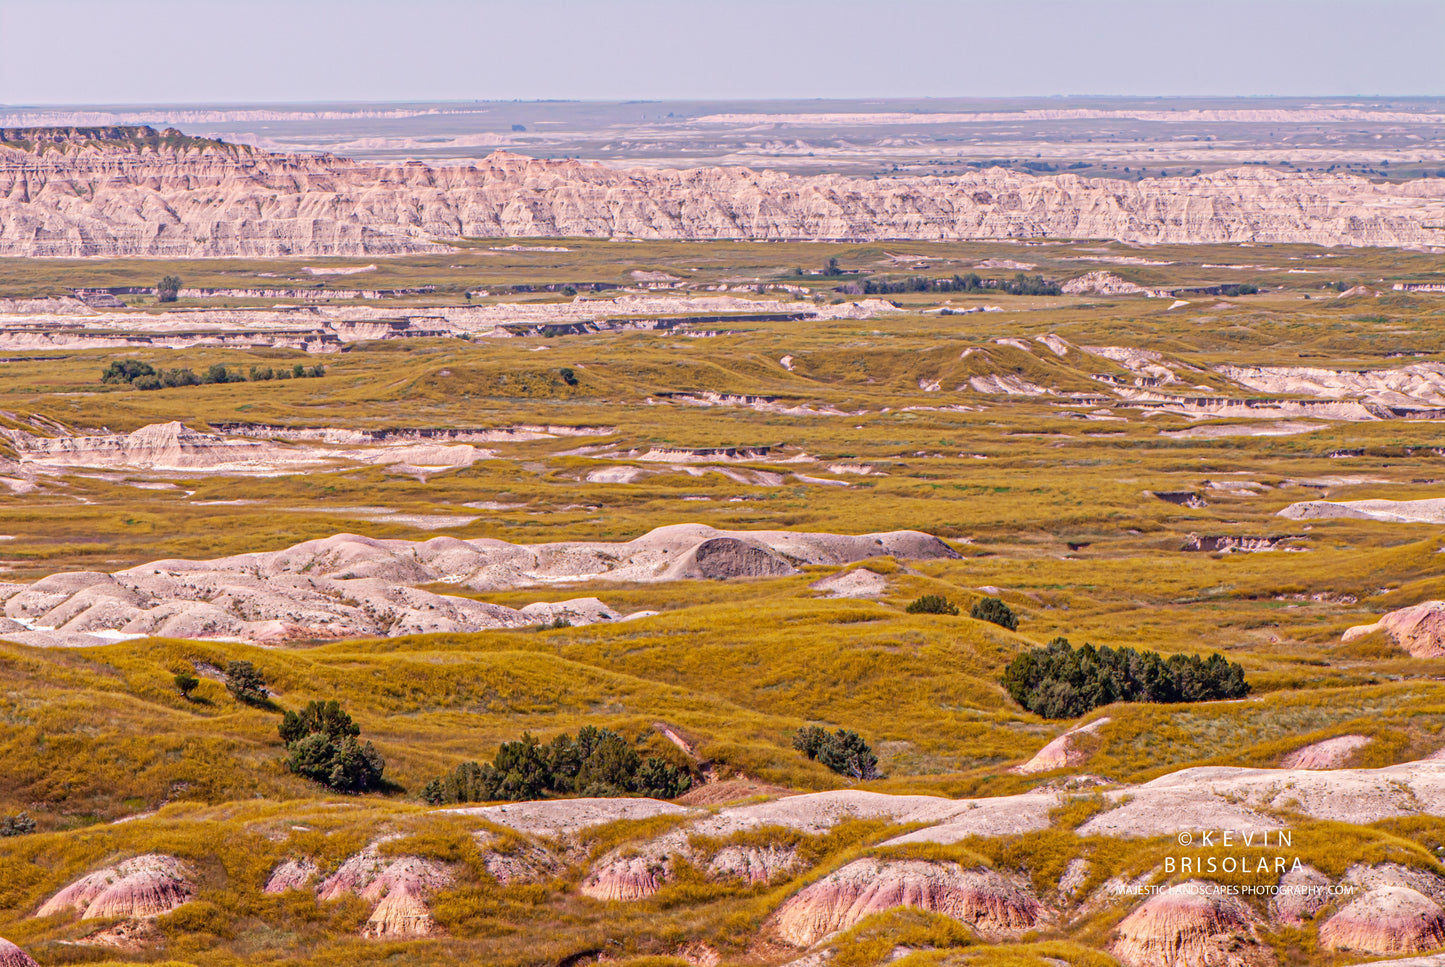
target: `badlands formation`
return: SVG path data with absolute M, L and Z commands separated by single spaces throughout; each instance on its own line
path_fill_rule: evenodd
M 419 589 L 417 585 L 443 583 L 479 592 L 590 581 L 653 582 L 786 576 L 806 565 L 840 565 L 885 556 L 914 560 L 956 558 L 958 553 L 933 536 L 911 531 L 852 536 L 762 531 L 722 531 L 699 524 L 662 527 L 627 543 L 565 541 L 525 547 L 495 540 L 466 541 L 442 536 L 425 542 L 385 541 L 345 534 L 284 549 L 207 561 L 159 561 L 115 573 L 85 572 L 56 574 L 29 585 L 0 584 L 0 631 L 9 640 L 36 646 L 85 646 L 129 636 L 227 639 L 258 642 L 466 632 L 532 626 L 562 619 L 574 625 L 626 619 L 594 597 L 527 605 L 519 610 Z
M 753 947 L 770 960 L 789 950 L 827 959 L 844 933 L 874 915 L 908 908 L 955 920 L 983 942 L 999 943 L 1109 913 L 1120 920 L 1109 932 L 1109 951 L 1128 967 L 1273 965 L 1278 961 L 1261 935 L 1285 927 L 1306 931 L 1324 948 L 1363 956 L 1426 951 L 1445 946 L 1445 875 L 1392 862 L 1358 863 L 1332 877 L 1310 865 L 1308 849 L 1278 844 L 1268 880 L 1282 889 L 1268 905 L 1250 904 L 1215 881 L 1168 877 L 1168 858 L 1126 875 L 1095 875 L 1088 859 L 1076 858 L 1049 878 L 980 864 L 979 859 L 908 858 L 915 844 L 993 841 L 1050 827 L 1050 813 L 1076 799 L 1061 791 L 972 800 L 835 790 L 707 809 L 643 799 L 581 799 L 446 809 L 416 817 L 415 832 L 472 826 L 477 862 L 503 888 L 545 884 L 618 906 L 642 905 L 686 876 L 696 883 L 779 886 Z M 1285 802 L 1300 817 L 1354 823 L 1445 814 L 1445 763 L 1417 762 L 1381 769 L 1325 773 L 1293 770 L 1194 769 L 1103 792 L 1098 813 L 1078 833 L 1101 836 L 1131 850 L 1166 829 L 1229 829 L 1271 840 L 1286 826 L 1268 814 Z M 413 854 L 391 833 L 338 860 L 322 861 L 280 837 L 269 847 L 263 895 L 310 895 L 323 905 L 353 896 L 365 906 L 357 933 L 377 941 L 440 935 L 434 909 L 468 872 L 457 860 Z M 155 918 L 190 903 L 199 889 L 195 868 L 175 856 L 151 853 L 88 872 L 50 894 L 29 916 L 121 920 L 131 937 L 144 937 Z M 831 869 L 816 870 L 809 842 L 863 822 L 908 830 Z M 643 837 L 599 857 L 586 849 L 596 831 L 636 821 Z M 649 836 L 644 830 L 660 821 L 667 832 Z M 1254 847 L 1252 862 L 1272 852 Z
M 1436 178 L 1382 186 L 1356 175 L 1235 168 L 1197 176 L 1120 181 L 1071 175 L 1033 176 L 996 168 L 948 177 L 892 177 L 867 180 L 828 175 L 805 176 L 727 167 L 680 170 L 615 169 L 573 161 L 541 161 L 499 151 L 475 165 L 453 167 L 355 162 L 327 156 L 278 155 L 149 129 L 10 129 L 0 141 L 0 255 L 36 257 L 170 257 L 382 256 L 444 251 L 446 242 L 468 237 L 588 237 L 662 239 L 911 239 L 1098 238 L 1147 243 L 1304 242 L 1325 245 L 1428 245 L 1445 243 L 1445 184 Z

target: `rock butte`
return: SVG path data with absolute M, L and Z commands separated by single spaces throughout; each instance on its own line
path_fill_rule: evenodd
M 1046 918 L 1046 911 L 1022 878 L 990 870 L 964 870 L 955 863 L 937 863 L 922 861 L 883 861 L 865 857 L 809 885 L 786 901 L 769 922 L 779 939 L 799 947 L 810 946 L 826 936 L 852 926 L 873 913 L 897 907 L 910 907 L 953 917 L 990 936 L 1014 935 L 1036 927 Z
M 1270 952 L 1258 944 L 1254 931 L 1257 919 L 1238 898 L 1215 892 L 1217 885 L 1201 881 L 1179 883 L 1152 896 L 1132 912 L 1119 924 L 1111 952 L 1130 967 L 1205 967 L 1218 964 L 1239 965 L 1272 963 L 1274 959 Z
M 617 169 L 574 161 L 538 161 L 498 151 L 471 167 L 360 163 L 330 156 L 279 155 L 180 136 L 169 144 L 149 129 L 110 128 L 44 132 L 40 154 L 13 139 L 0 145 L 0 255 L 31 257 L 253 257 L 402 254 L 443 251 L 439 242 L 463 237 L 842 238 L 970 239 L 1047 237 L 1115 239 L 1145 243 L 1296 242 L 1330 245 L 1426 245 L 1444 242 L 1445 186 L 1433 178 L 1386 186 L 1349 174 L 1290 173 L 1246 166 L 1198 176 L 1124 181 L 1061 175 L 1036 177 L 996 168 L 945 177 L 889 177 L 867 180 L 828 175 L 802 177 L 731 166 L 685 170 Z
M 1094 721 L 1069 730 L 1048 743 L 1026 763 L 1015 767 L 1013 771 L 1022 774 L 1031 774 L 1078 766 L 1088 755 L 1078 744 L 1077 740 L 1081 737 L 1093 734 L 1111 720 L 1107 717 L 1102 717 Z
M 1349 642 L 1377 631 L 1385 631 L 1412 657 L 1429 658 L 1445 656 L 1445 601 L 1427 601 L 1419 604 L 1385 614 L 1374 624 L 1351 627 L 1342 634 L 1342 642 Z
M 563 617 L 575 625 L 622 618 L 595 597 L 527 605 L 519 610 L 417 589 L 413 585 L 441 582 L 482 591 L 593 580 L 650 582 L 791 575 L 803 564 L 841 565 L 884 555 L 914 559 L 954 558 L 958 554 L 937 538 L 913 530 L 854 536 L 780 531 L 721 531 L 698 523 L 661 527 L 628 543 L 566 542 L 531 545 L 440 537 L 424 542 L 373 539 L 347 534 L 306 542 L 281 551 L 245 554 L 208 561 L 159 561 L 115 573 L 75 572 L 53 575 L 29 585 L 0 584 L 4 618 L 35 630 L 0 630 L 10 641 L 39 646 L 101 644 L 106 633 L 191 638 L 236 638 L 260 642 L 300 639 L 386 636 L 528 627 Z

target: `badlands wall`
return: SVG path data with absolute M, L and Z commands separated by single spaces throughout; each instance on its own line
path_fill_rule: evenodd
M 898 239 L 1101 238 L 1143 243 L 1267 242 L 1365 246 L 1445 245 L 1445 179 L 1385 185 L 1347 174 L 1285 173 L 1251 166 L 1189 177 L 1121 181 L 1062 174 L 1038 178 L 997 168 L 955 176 L 854 179 L 834 175 L 798 176 L 735 167 L 682 170 L 615 169 L 576 161 L 541 161 L 497 151 L 476 165 L 371 164 L 327 156 L 278 155 L 146 129 L 106 128 L 0 133 L 0 257 L 175 257 L 387 256 L 438 250 L 438 242 L 463 237 L 613 237 L 663 239 Z

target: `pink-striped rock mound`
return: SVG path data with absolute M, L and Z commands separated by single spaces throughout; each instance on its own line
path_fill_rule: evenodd
M 1321 944 L 1328 949 L 1378 954 L 1420 952 L 1445 945 L 1445 910 L 1417 890 L 1402 886 L 1382 886 L 1371 890 L 1346 905 L 1322 925 L 1319 932 Z
M 582 894 L 599 900 L 622 901 L 641 899 L 655 894 L 670 873 L 670 866 L 666 861 L 647 856 L 636 856 L 625 858 L 617 858 L 600 866 L 585 879 L 580 888 Z
M 1344 632 L 1341 641 L 1348 642 L 1376 631 L 1386 631 L 1411 657 L 1426 658 L 1445 656 L 1445 601 L 1427 601 L 1422 603 L 1385 614 L 1374 624 L 1351 627 Z
M 1344 766 L 1356 750 L 1366 745 L 1371 741 L 1368 737 L 1359 735 L 1346 735 L 1328 739 L 1303 747 L 1288 754 L 1280 761 L 1280 769 L 1303 769 L 1318 770 L 1337 769 Z
M 347 895 L 354 895 L 375 905 L 362 931 L 363 936 L 387 939 L 428 936 L 436 932 L 436 924 L 425 901 L 436 891 L 450 885 L 454 878 L 450 870 L 435 862 L 412 856 L 390 857 L 381 855 L 378 842 L 345 860 L 335 872 L 317 887 L 317 896 L 321 901 L 335 900 Z
M 194 887 L 188 880 L 184 864 L 172 857 L 156 854 L 148 854 L 128 860 L 82 877 L 53 896 L 36 912 L 35 916 L 47 916 L 69 912 L 79 912 L 82 919 L 115 918 L 148 918 L 169 912 L 189 900 L 194 893 Z
M 892 908 L 907 907 L 939 913 L 969 924 L 986 936 L 1005 936 L 1036 928 L 1047 916 L 1044 908 L 1021 878 L 987 870 L 964 870 L 956 864 L 921 861 L 887 861 L 869 858 L 851 863 L 790 897 L 772 918 L 772 929 L 782 941 L 804 948 L 829 935 L 852 926 L 872 914 Z
M 16 945 L 0 937 L 0 967 L 38 967 L 38 964 Z
M 309 859 L 304 858 L 299 860 L 287 860 L 275 868 L 263 888 L 264 893 L 273 895 L 295 890 L 304 890 L 310 887 L 318 872 L 316 865 Z
M 1256 919 L 1246 906 L 1236 898 L 1219 892 L 1219 885 L 1189 880 L 1154 895 L 1128 915 L 1119 925 L 1110 950 L 1119 960 L 1131 967 L 1243 967 L 1273 963 L 1273 954 L 1258 943 L 1255 931 Z

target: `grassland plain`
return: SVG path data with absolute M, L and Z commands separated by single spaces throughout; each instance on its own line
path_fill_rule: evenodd
M 1099 296 L 893 295 L 903 311 L 861 320 L 708 322 L 709 338 L 686 338 L 687 329 L 501 339 L 409 339 L 350 344 L 335 354 L 195 348 L 19 352 L 0 363 L 0 475 L 27 484 L 0 492 L 0 559 L 5 581 L 275 549 L 345 531 L 373 538 L 622 541 L 669 523 L 850 533 L 914 528 L 949 540 L 958 559 L 812 567 L 788 577 L 642 584 L 596 581 L 495 592 L 430 587 L 511 607 L 589 595 L 643 619 L 578 627 L 285 644 L 138 639 L 78 650 L 0 645 L 0 817 L 26 811 L 38 831 L 0 841 L 0 932 L 46 964 L 169 959 L 192 964 L 581 963 L 591 957 L 670 965 L 703 942 L 728 961 L 783 962 L 788 953 L 756 943 L 766 918 L 803 885 L 863 855 L 931 858 L 1019 871 L 1051 891 L 1069 858 L 1090 858 L 1089 884 L 1153 870 L 1167 843 L 1078 835 L 1093 807 L 1083 796 L 1044 833 L 882 848 L 901 826 L 860 821 L 808 839 L 809 869 L 768 885 L 721 885 L 686 869 L 648 900 L 626 905 L 584 898 L 576 889 L 592 859 L 666 831 L 667 817 L 592 829 L 554 880 L 503 887 L 485 870 L 473 836 L 484 821 L 439 818 L 416 799 L 425 781 L 528 731 L 545 739 L 590 724 L 617 729 L 646 753 L 698 767 L 658 726 L 681 734 L 710 771 L 803 791 L 844 787 L 847 781 L 793 751 L 790 733 L 808 723 L 859 730 L 876 749 L 885 776 L 864 789 L 960 797 L 1020 793 L 1068 775 L 1009 772 L 1068 726 L 1019 709 L 997 681 L 1019 651 L 1052 639 L 1226 656 L 1244 666 L 1255 691 L 1245 702 L 1109 706 L 1082 771 L 1126 784 L 1201 765 L 1271 766 L 1310 741 L 1348 734 L 1370 737 L 1348 763 L 1369 768 L 1418 759 L 1445 746 L 1445 692 L 1438 659 L 1412 658 L 1381 633 L 1342 646 L 1340 633 L 1392 609 L 1445 595 L 1439 526 L 1362 520 L 1284 520 L 1276 512 L 1298 500 L 1441 497 L 1445 479 L 1438 413 L 1386 419 L 1193 413 L 1152 405 L 1144 390 L 1214 399 L 1319 403 L 1318 396 L 1252 391 L 1223 376 L 1218 366 L 1308 366 L 1349 372 L 1445 362 L 1445 295 L 1391 291 L 1395 281 L 1445 281 L 1442 255 L 1279 246 L 1134 249 L 1116 245 L 617 243 L 563 239 L 567 252 L 503 252 L 483 243 L 446 255 L 378 261 L 367 288 L 437 287 L 393 302 L 399 307 L 572 298 L 515 288 L 589 281 L 636 287 L 633 270 L 674 274 L 677 294 L 790 285 L 799 307 L 842 299 L 835 286 L 866 279 L 1014 274 L 979 262 L 1021 262 L 1054 281 L 1105 269 L 1151 289 L 1259 284 L 1261 295 Z M 114 465 L 33 468 L 22 442 L 174 422 L 197 429 L 234 425 L 358 429 L 570 426 L 595 433 L 487 443 L 488 456 L 456 469 L 335 462 L 309 472 L 221 473 Z M 325 870 L 386 832 L 404 837 L 386 848 L 441 859 L 467 872 L 431 903 L 441 935 L 411 942 L 360 939 L 364 904 L 260 892 L 275 864 L 304 851 Z M 946 918 L 900 910 L 865 920 L 835 942 L 835 964 L 875 964 L 908 946 L 910 963 L 1096 964 L 1123 911 L 1111 908 L 1000 945 Z M 234 658 L 255 662 L 283 708 L 338 698 L 387 760 L 388 792 L 336 798 L 286 772 L 275 712 L 238 704 L 212 672 Z M 197 866 L 197 898 L 156 922 L 160 940 L 121 947 L 74 943 L 102 925 L 29 915 L 62 885 L 106 863 L 147 851 L 173 854 Z M 318 284 L 291 262 L 0 262 L 0 298 L 63 296 L 71 287 L 142 286 L 170 273 L 197 287 Z M 1393 862 L 1438 872 L 1445 823 L 1417 817 L 1356 826 L 1294 818 L 1301 855 L 1333 876 L 1357 862 Z M 108 362 L 134 356 L 161 368 L 325 363 L 320 378 L 141 390 L 99 382 Z M 996 594 L 1021 616 L 1016 633 L 966 617 L 906 615 L 905 604 L 926 593 L 967 604 Z M 1124 357 L 1048 349 L 1050 334 L 1073 346 L 1154 350 L 1180 381 L 1156 387 Z M 866 599 L 827 598 L 813 583 L 858 566 L 883 575 L 886 589 Z M 1280 963 L 1347 963 L 1298 930 L 1265 938 Z M 1218 553 L 1187 549 L 1197 537 L 1291 538 L 1270 552 Z M 657 458 L 663 449 L 761 448 L 730 457 Z M 203 680 L 187 700 L 172 678 L 192 668 Z M 1049 392 L 998 392 L 1002 376 Z M 812 274 L 834 256 L 845 275 Z

